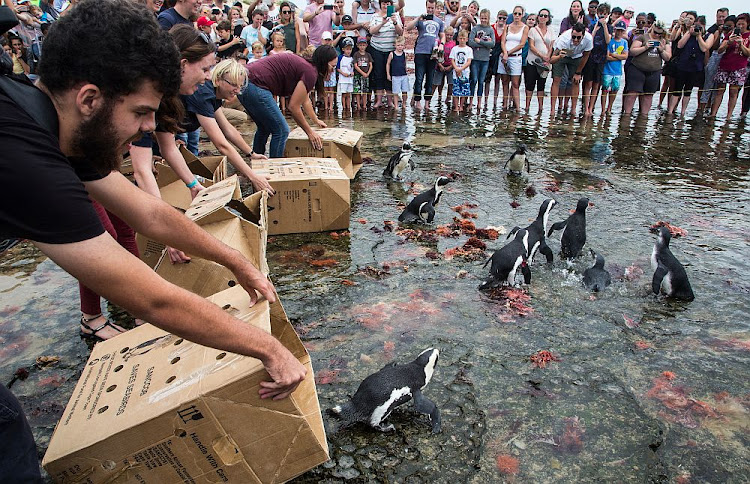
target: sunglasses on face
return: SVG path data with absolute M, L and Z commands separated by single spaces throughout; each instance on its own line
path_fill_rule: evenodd
M 571 35 L 571 38 L 574 40 L 579 40 L 583 38 L 583 36 L 581 35 L 575 36 L 577 35 Z
M 283 14 L 289 14 L 292 12 L 289 10 L 285 11 L 280 12 Z
M 513 12 L 513 15 L 516 16 L 521 16 L 524 14 L 521 12 Z
M 550 16 L 547 14 L 539 14 L 538 17 L 543 18 L 547 18 Z

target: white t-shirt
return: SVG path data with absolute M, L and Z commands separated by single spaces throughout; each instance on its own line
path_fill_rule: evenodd
M 469 60 L 473 59 L 473 49 L 467 45 L 468 46 L 462 47 L 456 46 L 452 48 L 449 57 L 451 60 L 455 60 L 456 66 L 460 68 L 467 64 Z M 470 74 L 469 69 L 465 69 L 457 76 L 462 80 L 468 80 Z
M 344 56 L 340 59 L 339 68 L 340 70 L 345 73 L 353 74 L 354 72 L 353 57 L 349 56 L 350 57 Z M 353 84 L 353 76 L 351 77 L 340 75 L 339 78 L 339 84 Z
M 585 33 L 584 37 L 578 45 L 573 45 L 571 35 L 574 29 L 569 29 L 559 36 L 554 45 L 554 49 L 566 49 L 568 52 L 568 57 L 575 59 L 583 56 L 584 52 L 590 52 L 593 48 L 593 40 L 591 34 L 587 32 Z M 580 34 L 577 31 L 576 34 Z
M 547 49 L 548 45 L 552 49 L 555 37 L 549 29 L 547 30 L 546 35 L 542 37 L 540 29 L 535 27 L 530 29 L 528 37 L 533 43 L 535 49 L 541 53 L 549 52 L 547 53 L 551 55 L 553 51 Z M 538 57 L 529 49 L 527 57 L 527 63 L 533 63 Z

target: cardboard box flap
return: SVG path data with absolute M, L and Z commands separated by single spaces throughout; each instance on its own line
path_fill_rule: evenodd
M 362 161 L 360 145 L 363 134 L 362 132 L 340 128 L 327 128 L 314 130 L 321 136 L 322 144 L 322 149 L 318 150 L 313 148 L 305 131 L 300 128 L 296 128 L 289 135 L 285 149 L 284 156 L 289 157 L 328 157 L 336 159 L 341 167 L 349 178 L 352 180 L 361 167 Z
M 179 150 L 192 173 L 203 177 L 208 180 L 216 181 L 220 181 L 225 177 L 226 171 L 226 165 L 227 161 L 226 156 L 210 156 L 198 158 L 183 145 L 180 145 Z M 215 175 L 217 172 L 222 175 L 217 179 Z
M 232 200 L 241 198 L 241 194 L 238 177 L 235 175 L 231 177 L 216 183 L 210 187 L 200 192 L 192 201 L 185 213 L 187 217 L 194 221 L 199 220 L 209 214 L 221 209 Z

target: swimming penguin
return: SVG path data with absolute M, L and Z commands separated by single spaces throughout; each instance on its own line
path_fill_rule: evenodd
M 561 243 L 561 253 L 564 258 L 574 258 L 579 256 L 586 241 L 586 208 L 588 207 L 589 199 L 585 197 L 578 200 L 575 212 L 568 217 L 565 221 L 558 222 L 552 225 L 547 234 L 548 238 L 555 230 L 562 230 L 560 239 Z
M 506 162 L 504 169 L 510 165 L 509 170 L 510 174 L 516 174 L 520 175 L 522 172 L 525 165 L 528 174 L 530 171 L 530 166 L 528 158 L 526 152 L 527 148 L 525 144 L 521 143 L 516 150 L 510 157 Z
M 695 298 L 685 270 L 683 266 L 674 256 L 669 249 L 669 245 L 671 238 L 671 233 L 667 227 L 661 227 L 659 233 L 658 238 L 653 248 L 651 260 L 652 268 L 655 270 L 652 282 L 652 291 L 658 295 L 661 291 L 667 296 L 672 298 L 691 301 Z
M 525 228 L 529 233 L 529 242 L 530 251 L 528 255 L 528 264 L 531 265 L 537 252 L 540 252 L 545 255 L 548 263 L 553 263 L 553 252 L 547 245 L 545 236 L 550 212 L 553 207 L 558 203 L 552 199 L 545 199 L 541 205 L 536 220 Z M 509 234 L 508 238 L 520 229 L 519 227 L 514 227 Z
M 414 163 L 411 159 L 413 152 L 412 147 L 408 141 L 403 143 L 401 149 L 391 157 L 386 167 L 383 172 L 383 176 L 397 180 L 401 180 L 400 174 L 409 166 L 413 172 L 415 167 Z
M 491 261 L 490 276 L 478 289 L 489 289 L 506 283 L 512 287 L 515 283 L 515 279 L 518 268 L 520 267 L 523 275 L 525 284 L 530 284 L 531 280 L 531 272 L 527 262 L 527 256 L 529 249 L 528 243 L 529 235 L 528 231 L 524 229 L 518 229 L 512 241 L 500 249 L 494 252 L 490 259 L 482 267 L 486 267 Z
M 414 361 L 404 364 L 390 363 L 377 372 L 365 378 L 351 400 L 328 411 L 341 422 L 337 429 L 345 428 L 359 422 L 363 422 L 380 431 L 390 431 L 395 429 L 392 424 L 385 425 L 385 421 L 395 408 L 413 399 L 416 410 L 429 416 L 434 434 L 441 431 L 441 419 L 439 410 L 435 404 L 423 395 L 422 391 L 432 378 L 439 355 L 439 349 L 429 348 L 420 353 Z
M 605 261 L 602 255 L 596 253 L 593 249 L 589 249 L 591 255 L 594 261 L 594 265 L 591 267 L 586 269 L 583 274 L 583 283 L 586 288 L 594 292 L 598 292 L 602 291 L 611 284 L 611 277 L 609 272 L 604 267 Z
M 413 222 L 418 220 L 422 220 L 420 216 L 420 209 L 422 211 L 423 203 L 428 202 L 431 204 L 433 211 L 439 202 L 444 188 L 449 183 L 453 181 L 449 178 L 444 176 L 440 176 L 436 180 L 432 188 L 415 196 L 400 215 L 398 219 L 401 222 Z

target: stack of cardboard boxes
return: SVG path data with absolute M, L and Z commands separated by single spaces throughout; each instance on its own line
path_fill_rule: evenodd
M 147 324 L 95 346 L 50 442 L 42 464 L 55 482 L 70 483 L 130 482 L 145 483 L 218 482 L 255 483 L 285 482 L 328 460 L 328 448 L 314 381 L 311 359 L 289 321 L 280 302 L 259 301 L 251 306 L 250 297 L 227 268 L 195 257 L 187 264 L 171 264 L 162 245 L 141 237 L 142 255 L 163 278 L 208 299 L 237 318 L 276 336 L 308 370 L 305 380 L 289 398 L 277 401 L 258 398 L 259 381 L 271 380 L 259 360 L 197 345 Z M 266 235 L 344 229 L 349 225 L 349 180 L 358 170 L 360 133 L 329 130 L 322 152 L 304 151 L 304 143 L 290 137 L 290 158 L 253 163 L 253 168 L 269 176 L 277 194 L 270 198 L 262 191 L 242 200 L 237 176 L 227 177 L 225 157 L 197 158 L 185 153 L 190 171 L 205 178 L 207 188 L 191 201 L 183 182 L 166 166 L 159 166 L 159 185 L 163 198 L 218 239 L 240 252 L 267 275 Z

